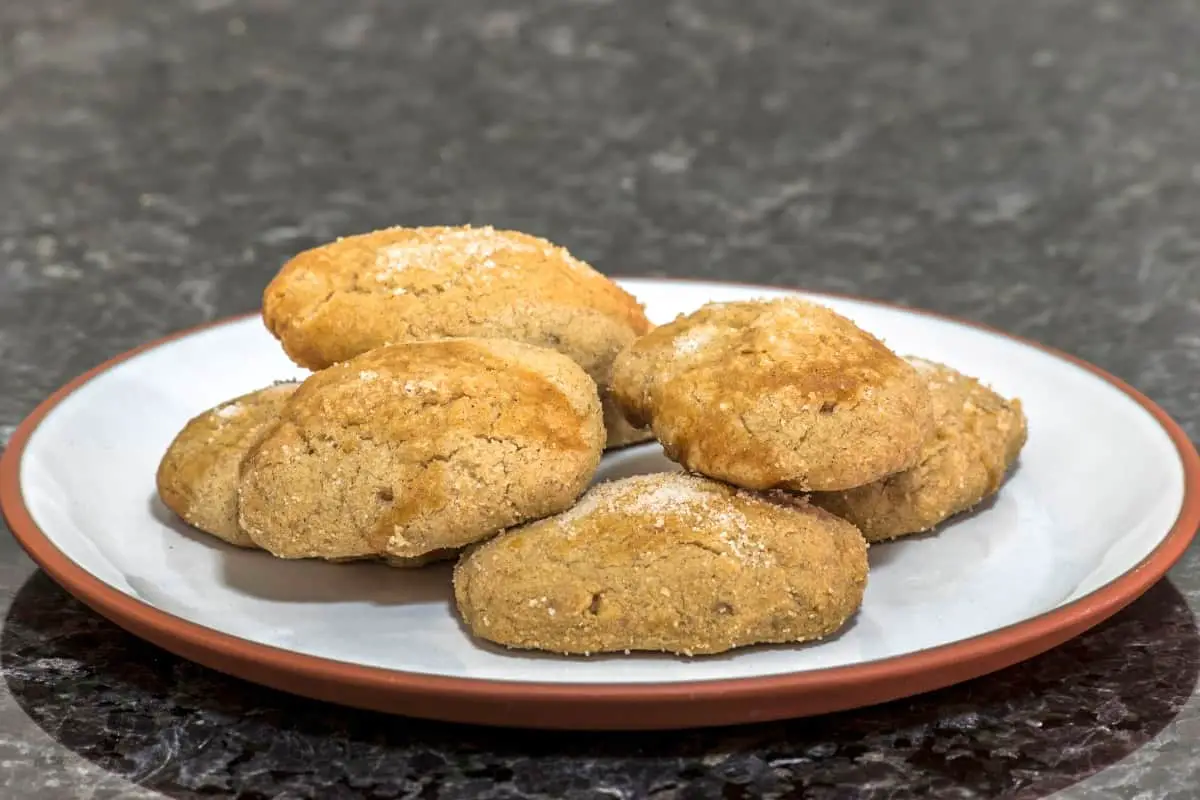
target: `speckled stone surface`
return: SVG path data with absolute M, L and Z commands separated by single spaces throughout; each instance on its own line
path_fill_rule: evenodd
M 385 225 L 473 221 L 548 235 L 611 273 L 735 278 L 857 293 L 966 316 L 1069 350 L 1127 378 L 1200 437 L 1200 1 L 1177 0 L 924 0 L 772 2 L 768 0 L 454 0 L 303 2 L 299 0 L 49 0 L 0 6 L 0 442 L 53 387 L 110 356 L 181 327 L 256 307 L 263 284 L 288 254 L 333 236 Z M 287 697 L 207 672 L 136 641 L 78 605 L 31 566 L 6 533 L 0 536 L 0 797 L 24 798 L 773 798 L 1043 797 L 1192 799 L 1200 782 L 1200 632 L 1200 557 L 1191 552 L 1166 581 L 1109 624 L 1028 664 L 929 697 L 817 720 L 701 733 L 581 736 L 496 732 L 375 716 Z

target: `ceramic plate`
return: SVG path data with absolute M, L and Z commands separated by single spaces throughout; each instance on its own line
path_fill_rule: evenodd
M 871 575 L 862 610 L 840 636 L 814 645 L 764 647 L 693 659 L 658 655 L 573 658 L 506 651 L 469 638 L 453 612 L 448 565 L 407 572 L 382 566 L 283 561 L 224 545 L 179 523 L 155 498 L 155 467 L 172 437 L 192 415 L 234 396 L 303 372 L 290 363 L 256 316 L 228 321 L 181 334 L 117 358 L 69 384 L 44 403 L 17 431 L 0 467 L 0 497 L 14 533 L 41 566 L 70 592 L 137 635 L 211 667 L 292 692 L 379 710 L 460 721 L 572 728 L 644 728 L 723 724 L 820 713 L 911 695 L 993 671 L 1050 648 L 1113 614 L 1148 588 L 1182 553 L 1200 521 L 1197 453 L 1179 428 L 1153 403 L 1113 377 L 1062 354 L 959 321 L 850 298 L 809 295 L 854 319 L 902 354 L 918 354 L 961 369 L 1025 403 L 1031 431 L 1019 465 L 995 501 L 930 535 L 871 548 Z M 633 279 L 623 281 L 659 324 L 709 301 L 775 296 L 785 290 L 714 283 Z M 607 455 L 596 479 L 675 468 L 655 444 Z

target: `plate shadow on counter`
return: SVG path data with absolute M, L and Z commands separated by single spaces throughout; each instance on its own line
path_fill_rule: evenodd
M 1120 760 L 1154 737 L 1176 716 L 1191 694 L 1200 673 L 1200 631 L 1183 597 L 1169 581 L 1162 581 L 1128 609 L 1093 631 L 1041 657 L 982 679 L 910 700 L 818 718 L 735 728 L 653 733 L 580 733 L 496 730 L 384 716 L 298 698 L 220 675 L 134 638 L 81 605 L 38 571 L 15 596 L 0 642 L 3 678 L 19 706 L 59 743 L 104 768 L 174 798 L 237 796 L 249 800 L 283 796 L 301 798 L 463 798 L 477 796 L 587 798 L 749 798 L 761 796 L 820 798 L 908 798 L 924 793 L 1035 798 L 1062 789 Z

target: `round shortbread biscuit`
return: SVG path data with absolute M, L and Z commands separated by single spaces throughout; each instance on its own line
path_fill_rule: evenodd
M 573 502 L 590 481 L 603 449 L 604 433 L 596 386 L 577 364 L 555 351 L 501 339 L 446 339 L 381 347 L 308 377 L 283 409 L 279 426 L 247 457 L 240 486 L 240 522 L 255 543 L 279 557 L 340 559 L 375 556 L 411 558 L 484 539 L 509 526 L 561 511 Z
M 596 486 L 568 512 L 514 529 L 467 551 L 454 571 L 457 609 L 474 635 L 510 647 L 576 654 L 645 650 L 708 655 L 751 644 L 805 642 L 827 636 L 841 628 L 861 605 L 867 578 L 866 542 L 853 525 L 786 495 L 760 495 L 697 476 L 667 473 L 628 478 Z
M 633 425 L 649 423 L 670 458 L 695 471 L 751 489 L 838 490 L 866 484 L 914 465 L 933 426 L 929 392 L 918 372 L 876 338 L 828 308 L 791 297 L 774 300 L 711 304 L 649 332 L 617 357 L 613 371 L 613 394 Z

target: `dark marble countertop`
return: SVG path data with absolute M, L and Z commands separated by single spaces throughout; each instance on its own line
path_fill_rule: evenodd
M 256 306 L 262 286 L 288 254 L 339 234 L 392 224 L 472 221 L 521 228 L 556 239 L 610 273 L 734 278 L 859 293 L 977 319 L 1076 353 L 1133 382 L 1200 436 L 1200 2 L 1189 0 L 925 0 L 771 2 L 767 0 L 440 0 L 316 2 L 296 0 L 50 0 L 0 4 L 0 441 L 54 387 L 108 357 L 167 332 Z M 1200 781 L 1200 630 L 1200 558 L 1194 550 L 1144 598 L 1103 627 L 1027 664 L 943 692 L 864 711 L 765 726 L 672 734 L 582 735 L 500 732 L 371 715 L 298 699 L 223 677 L 145 645 L 83 608 L 34 569 L 6 532 L 0 535 L 0 798 L 729 798 L 1044 797 L 1193 798 Z

